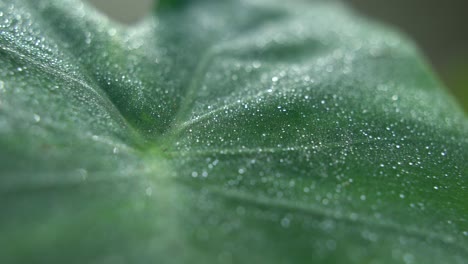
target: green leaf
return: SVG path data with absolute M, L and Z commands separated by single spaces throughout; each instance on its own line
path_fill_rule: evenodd
M 468 259 L 468 194 L 467 189 L 468 119 L 433 76 L 413 45 L 394 31 L 356 16 L 340 3 L 332 1 L 199 0 L 161 9 L 135 27 L 128 28 L 110 21 L 78 0 L 2 0 L 0 6 L 0 263 L 465 263 Z

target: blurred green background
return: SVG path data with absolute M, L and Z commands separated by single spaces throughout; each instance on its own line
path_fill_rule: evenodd
M 468 0 L 463 0 L 343 0 L 355 9 L 367 16 L 399 28 L 417 42 L 425 54 L 428 60 L 443 81 L 468 114 Z M 112 18 L 126 24 L 135 23 L 150 11 L 157 2 L 153 0 L 87 0 Z

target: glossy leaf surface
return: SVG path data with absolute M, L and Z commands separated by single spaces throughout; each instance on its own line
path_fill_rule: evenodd
M 468 260 L 467 119 L 432 74 L 412 44 L 390 29 L 372 23 L 351 12 L 342 4 L 331 1 L 217 1 L 213 0 L 187 1 L 171 7 L 167 5 L 137 26 L 127 28 L 114 23 L 78 1 L 62 0 L 19 1 L 3 0 L 0 4 L 0 193 L 0 263 L 423 263 L 464 263 Z

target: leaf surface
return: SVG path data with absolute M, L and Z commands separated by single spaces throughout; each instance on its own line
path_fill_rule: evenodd
M 465 263 L 468 257 L 467 189 L 468 123 L 465 115 L 433 76 L 415 47 L 397 32 L 359 17 L 336 1 L 185 1 L 172 7 L 166 6 L 134 27 L 128 28 L 110 21 L 79 1 L 63 0 L 18 1 L 4 0 L 0 4 L 0 231 L 0 263 L 405 263 Z

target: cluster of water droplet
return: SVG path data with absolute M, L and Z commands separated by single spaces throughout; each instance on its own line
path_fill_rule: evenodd
M 212 241 L 233 236 L 233 241 L 250 242 L 260 250 L 279 247 L 286 256 L 289 241 L 315 249 L 318 258 L 328 258 L 333 251 L 343 250 L 351 260 L 363 258 L 369 252 L 362 245 L 375 249 L 392 248 L 391 257 L 407 263 L 416 263 L 416 252 L 424 252 L 423 246 L 443 243 L 452 246 L 466 243 L 468 234 L 463 203 L 466 197 L 467 120 L 450 101 L 415 54 L 414 48 L 395 33 L 360 21 L 337 4 L 321 3 L 309 9 L 305 3 L 224 2 L 189 4 L 176 12 L 168 11 L 147 19 L 134 29 L 117 26 L 83 5 L 68 1 L 38 1 L 37 6 L 27 1 L 7 1 L 0 4 L 0 147 L 22 155 L 40 173 L 36 178 L 22 178 L 12 173 L 2 178 L 2 188 L 9 189 L 59 183 L 68 184 L 144 176 L 131 190 L 139 193 L 130 195 L 122 185 L 112 185 L 111 190 L 131 198 L 127 209 L 119 211 L 137 213 L 141 222 L 148 215 L 157 219 L 153 232 L 169 236 L 194 237 L 208 247 L 219 249 L 218 260 L 233 261 L 236 250 L 249 251 L 245 245 L 224 240 L 220 246 Z M 19 170 L 23 163 L 13 156 L 0 163 L 8 165 L 9 171 Z M 112 194 L 107 202 L 114 204 L 119 198 Z M 160 226 L 175 225 L 168 232 Z M 307 250 L 300 250 L 297 256 L 307 255 Z M 413 252 L 406 251 L 405 247 L 415 247 Z M 26 175 L 31 168 L 21 168 Z M 71 13 L 67 5 L 76 7 Z

